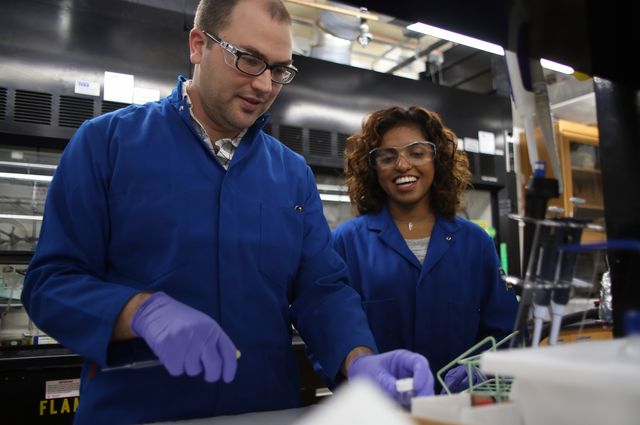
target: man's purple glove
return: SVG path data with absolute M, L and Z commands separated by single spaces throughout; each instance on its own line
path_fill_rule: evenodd
M 178 376 L 185 373 L 190 376 L 196 376 L 204 371 L 204 379 L 208 382 L 218 381 L 221 377 L 227 383 L 233 380 L 237 368 L 236 347 L 214 319 L 203 313 L 170 297 L 162 292 L 157 292 L 144 301 L 133 317 L 131 327 L 133 332 L 144 339 L 171 375 Z
M 469 388 L 469 382 L 467 370 L 467 365 L 459 365 L 449 370 L 444 377 L 445 384 L 451 393 L 459 393 Z M 472 384 L 475 385 L 481 382 L 481 379 L 472 368 Z M 447 393 L 445 388 L 443 388 L 440 394 L 445 394 Z
M 378 384 L 386 393 L 396 400 L 400 401 L 400 397 L 395 385 L 397 379 L 413 377 L 413 396 L 434 395 L 434 378 L 430 370 L 427 359 L 421 355 L 407 350 L 400 349 L 377 355 L 365 355 L 358 357 L 352 362 L 347 371 L 349 379 L 359 376 L 368 377 Z

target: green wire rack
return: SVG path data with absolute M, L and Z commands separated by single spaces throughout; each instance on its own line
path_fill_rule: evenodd
M 485 338 L 474 345 L 446 365 L 437 372 L 437 378 L 445 392 L 450 395 L 452 393 L 444 381 L 444 376 L 450 369 L 459 365 L 464 365 L 467 369 L 468 387 L 465 391 L 472 395 L 484 396 L 493 398 L 498 403 L 508 400 L 512 382 L 512 378 L 498 375 L 493 375 L 489 376 L 483 373 L 479 368 L 480 359 L 482 352 L 491 351 L 495 351 L 518 334 L 518 330 L 510 334 L 503 339 L 497 342 L 495 338 L 490 336 Z M 473 378 L 474 375 L 478 377 L 478 382 L 474 383 Z M 483 350 L 483 347 L 489 347 Z

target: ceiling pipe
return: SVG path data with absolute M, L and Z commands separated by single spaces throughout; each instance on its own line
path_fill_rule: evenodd
M 419 58 L 426 56 L 433 51 L 449 43 L 449 41 L 445 40 L 439 40 L 412 56 L 406 59 L 394 66 L 385 72 L 391 74 L 409 65 Z

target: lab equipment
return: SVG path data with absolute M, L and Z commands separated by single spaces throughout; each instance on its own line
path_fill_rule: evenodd
M 543 323 L 547 313 L 550 304 L 553 285 L 556 272 L 556 265 L 558 262 L 557 237 L 557 232 L 555 227 L 547 226 L 543 226 L 540 230 L 539 242 L 537 247 L 538 251 L 537 259 L 536 272 L 533 294 L 533 316 L 534 324 L 532 342 L 532 346 L 537 346 L 539 342 Z
M 429 368 L 427 360 L 421 355 L 403 349 L 399 349 L 376 355 L 363 355 L 352 361 L 347 371 L 349 380 L 359 376 L 370 378 L 374 380 L 388 395 L 397 400 L 398 395 L 395 376 L 413 377 L 413 381 L 414 391 L 416 396 L 434 394 L 434 378 Z
M 117 371 L 119 370 L 140 369 L 151 367 L 163 366 L 163 364 L 160 360 L 156 359 L 152 359 L 148 360 L 145 360 L 134 362 L 129 363 L 121 365 L 107 367 L 100 369 L 104 372 Z
M 148 360 L 143 360 L 124 364 L 120 365 L 106 367 L 101 369 L 101 371 L 106 372 L 123 370 L 140 369 L 147 368 L 151 367 L 164 366 L 160 360 L 156 359 L 150 359 Z M 236 352 L 236 359 L 239 359 L 241 357 L 241 353 L 238 349 Z
M 620 362 L 619 353 L 626 337 L 606 340 L 591 340 L 553 346 L 484 352 L 480 360 L 480 366 L 483 372 L 490 374 L 499 374 L 513 378 L 510 396 L 511 404 L 518 405 L 526 425 L 600 425 L 604 424 L 627 425 L 637 425 L 640 414 L 640 368 L 637 363 Z
M 553 293 L 551 303 L 551 328 L 549 338 L 549 344 L 554 346 L 557 342 L 559 333 L 566 306 L 569 301 L 572 283 L 574 278 L 577 259 L 577 253 L 560 250 L 558 256 L 557 267 L 553 285 Z M 567 219 L 561 219 L 558 221 L 568 225 L 558 227 L 556 247 L 571 244 L 575 244 L 580 243 L 583 228 L 588 222 L 571 218 Z M 540 342 L 536 340 L 536 345 Z
M 531 284 L 521 287 L 521 297 L 514 330 L 518 332 L 517 337 L 512 339 L 511 346 L 523 345 L 527 336 L 527 326 L 534 295 L 533 288 L 543 265 L 548 279 L 549 268 L 553 262 L 549 257 L 554 255 L 552 251 L 545 251 L 544 247 L 548 244 L 547 234 L 543 232 L 537 221 L 544 220 L 549 199 L 559 197 L 558 180 L 545 177 L 546 166 L 544 161 L 536 161 L 533 173 L 528 182 L 526 188 L 525 216 L 528 220 L 524 220 L 524 246 L 523 267 L 525 271 L 525 280 Z M 537 296 L 538 302 L 543 303 L 548 294 L 541 293 L 539 288 Z M 543 254 L 539 261 L 540 253 Z M 542 237 L 542 245 L 539 244 Z
M 454 392 L 447 381 L 446 376 L 450 371 L 462 366 L 465 370 L 465 377 L 467 381 L 465 392 L 474 395 L 489 398 L 498 403 L 508 399 L 512 381 L 511 377 L 504 377 L 499 375 L 487 376 L 479 367 L 481 356 L 484 352 L 493 352 L 506 345 L 517 336 L 517 331 L 508 335 L 500 341 L 496 341 L 495 337 L 489 336 L 475 344 L 450 362 L 438 371 L 436 375 L 437 380 L 442 385 L 443 393 L 450 395 Z
M 204 379 L 209 382 L 218 381 L 221 377 L 226 382 L 232 382 L 237 368 L 236 347 L 219 325 L 209 316 L 168 296 L 163 292 L 156 292 L 144 301 L 133 317 L 131 329 L 139 336 L 143 338 L 165 366 L 171 375 L 177 376 L 185 373 L 191 377 L 204 372 Z

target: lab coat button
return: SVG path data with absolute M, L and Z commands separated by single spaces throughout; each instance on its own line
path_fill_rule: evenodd
M 452 236 L 450 235 L 446 235 L 445 238 L 446 241 L 450 241 L 452 240 Z
M 299 205 L 297 205 L 294 207 L 295 211 L 300 212 L 300 213 L 304 211 L 304 210 L 303 206 Z

